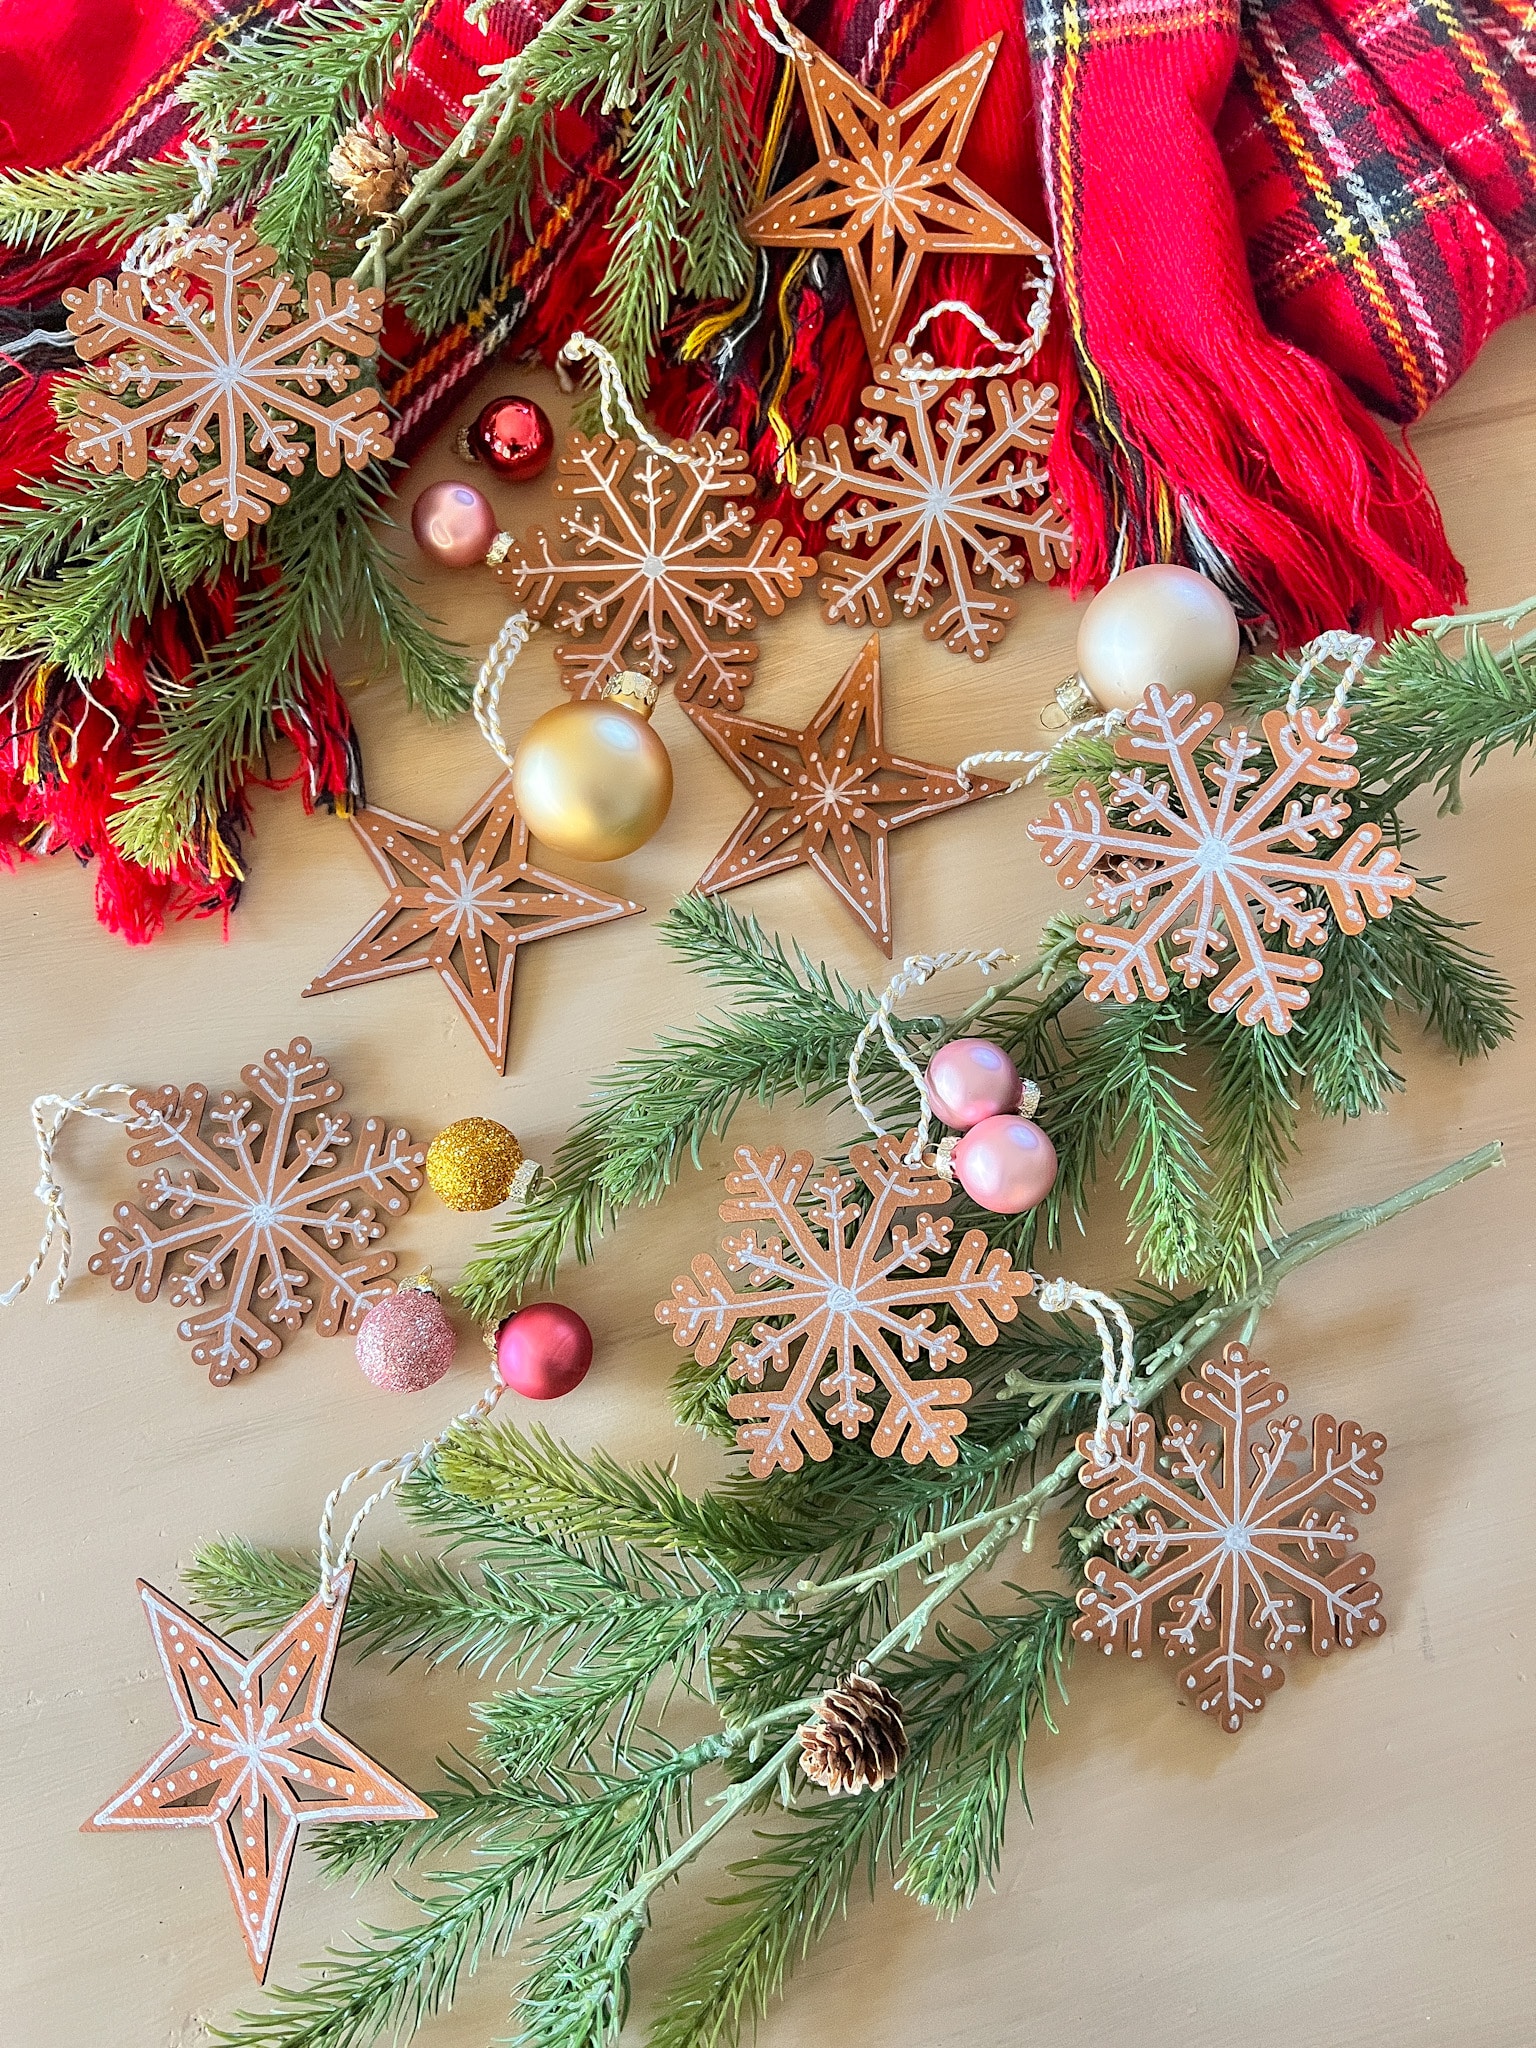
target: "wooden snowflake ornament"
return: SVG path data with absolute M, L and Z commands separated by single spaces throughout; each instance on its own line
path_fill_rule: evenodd
M 701 893 L 713 895 L 802 864 L 818 872 L 889 957 L 892 947 L 888 841 L 891 832 L 1001 792 L 1006 785 L 976 775 L 963 782 L 954 771 L 894 755 L 885 747 L 878 637 L 871 639 L 805 728 L 795 730 L 743 715 L 698 711 L 694 720 L 716 751 L 753 794 L 753 805 L 696 886 Z
M 1209 997 L 1210 1009 L 1283 1035 L 1323 967 L 1310 953 L 1273 950 L 1264 940 L 1282 932 L 1291 947 L 1320 947 L 1328 937 L 1330 909 L 1342 932 L 1355 935 L 1413 893 L 1415 881 L 1373 823 L 1361 824 L 1333 855 L 1321 854 L 1318 841 L 1339 841 L 1352 808 L 1337 794 L 1358 782 L 1346 714 L 1307 706 L 1264 714 L 1261 740 L 1242 727 L 1212 741 L 1214 759 L 1200 760 L 1199 751 L 1224 716 L 1222 708 L 1152 686 L 1115 739 L 1115 752 L 1135 767 L 1113 773 L 1108 801 L 1087 781 L 1028 828 L 1064 887 L 1090 882 L 1090 907 L 1114 921 L 1079 926 L 1089 1001 L 1166 999 L 1171 968 L 1191 990 L 1221 975 Z M 1295 792 L 1305 785 L 1323 788 L 1307 805 Z
M 1254 1425 L 1287 1405 L 1288 1390 L 1236 1343 L 1179 1389 L 1186 1415 L 1173 1414 L 1165 1424 L 1159 1458 L 1154 1419 L 1140 1411 L 1110 1428 L 1104 1450 L 1090 1433 L 1078 1439 L 1089 1513 L 1105 1522 L 1114 1558 L 1090 1557 L 1073 1632 L 1080 1642 L 1141 1659 L 1156 1639 L 1176 1663 L 1181 1694 L 1233 1733 L 1284 1683 L 1282 1660 L 1305 1640 L 1320 1657 L 1382 1633 L 1384 1624 L 1373 1559 L 1352 1551 L 1358 1535 L 1348 1515 L 1373 1511 L 1386 1439 L 1325 1414 L 1314 1418 L 1310 1446 L 1299 1416 L 1268 1421 L 1262 1441 L 1253 1441 Z
M 263 1982 L 301 1821 L 364 1822 L 430 1819 L 435 1811 L 328 1724 L 324 1712 L 353 1571 L 350 1565 L 336 1576 L 332 1606 L 319 1594 L 252 1656 L 245 1656 L 143 1580 L 138 1587 L 180 1725 L 162 1749 L 83 1828 L 82 1832 L 212 1829 L 256 1979 Z
M 851 1173 L 829 1166 L 814 1177 L 810 1153 L 738 1148 L 721 1220 L 742 1227 L 724 1240 L 725 1271 L 709 1253 L 699 1255 L 655 1314 L 702 1366 L 712 1366 L 730 1341 L 729 1377 L 751 1388 L 726 1402 L 755 1478 L 832 1456 L 831 1429 L 852 1440 L 872 1422 L 871 1449 L 882 1458 L 900 1451 L 908 1463 L 954 1464 L 971 1388 L 964 1379 L 915 1378 L 913 1368 L 940 1375 L 967 1356 L 951 1322 L 935 1327 L 941 1311 L 952 1310 L 976 1344 L 990 1345 L 1035 1284 L 976 1228 L 951 1247 L 952 1220 L 932 1214 L 955 1190 L 927 1164 L 907 1164 L 911 1140 L 888 1136 L 851 1148 Z M 866 1398 L 879 1386 L 885 1397 L 878 1419 Z M 730 1340 L 744 1322 L 751 1334 Z M 808 1186 L 815 1200 L 801 1206 Z
M 1033 234 L 957 168 L 961 153 L 1003 38 L 995 36 L 896 107 L 888 107 L 796 29 L 780 23 L 780 32 L 788 37 L 820 161 L 745 219 L 742 233 L 758 245 L 841 250 L 872 363 L 879 363 L 894 342 L 923 256 L 982 253 L 1040 258 L 1048 253 Z
M 178 1329 L 216 1386 L 253 1371 L 314 1313 L 314 1329 L 323 1337 L 356 1330 L 371 1303 L 391 1291 L 395 1254 L 374 1248 L 391 1219 L 405 1214 L 424 1177 L 424 1147 L 413 1144 L 409 1133 L 370 1116 L 354 1139 L 351 1116 L 334 1110 L 344 1091 L 306 1039 L 298 1039 L 242 1070 L 242 1089 L 211 1096 L 203 1084 L 138 1091 L 131 1098 L 128 1163 L 156 1169 L 140 1186 L 140 1202 L 118 1205 L 89 1267 L 148 1302 L 170 1276 L 172 1305 L 191 1310 Z
M 639 913 L 642 905 L 548 873 L 529 862 L 529 829 L 516 809 L 510 772 L 500 777 L 455 827 L 446 830 L 370 807 L 354 812 L 351 824 L 389 889 L 378 911 L 302 993 L 309 997 L 426 970 L 435 971 L 498 1072 L 506 1071 L 515 967 L 521 946 Z
M 1071 559 L 1070 529 L 1050 493 L 1045 461 L 1057 418 L 1056 388 L 1019 377 L 989 379 L 984 403 L 971 386 L 933 375 L 933 358 L 897 346 L 864 391 L 851 442 L 841 425 L 802 445 L 794 490 L 810 519 L 828 519 L 827 536 L 840 552 L 823 552 L 818 587 L 825 619 L 859 626 L 888 624 L 896 613 L 923 618 L 926 637 L 984 661 L 1016 612 L 1012 595 L 1031 578 L 1049 582 Z
M 503 535 L 491 557 L 515 604 L 552 625 L 565 686 L 578 696 L 595 696 L 615 672 L 641 670 L 663 687 L 669 680 L 684 703 L 737 708 L 752 679 L 759 613 L 776 617 L 818 566 L 774 519 L 756 523 L 756 484 L 733 430 L 717 436 L 699 433 L 671 461 L 631 439 L 573 433 L 558 463 L 553 487 L 560 514 L 555 537 L 537 528 L 522 542 Z
M 286 273 L 274 273 L 277 252 L 222 212 L 194 230 L 171 273 L 149 293 L 143 280 L 131 272 L 62 293 L 77 354 L 88 364 L 107 357 L 105 368 L 80 390 L 66 454 L 71 461 L 140 478 L 152 457 L 180 484 L 179 499 L 237 540 L 290 496 L 286 477 L 302 473 L 311 443 L 318 468 L 326 476 L 390 458 L 394 448 L 378 390 L 359 385 L 357 361 L 374 355 L 382 325 L 383 292 L 314 272 L 307 279 L 304 312 L 294 315 L 301 296 Z

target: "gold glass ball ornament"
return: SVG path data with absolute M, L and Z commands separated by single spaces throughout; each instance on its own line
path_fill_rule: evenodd
M 635 671 L 615 675 L 597 699 L 581 699 L 556 706 L 536 719 L 517 748 L 513 773 L 513 796 L 534 838 L 555 851 L 586 861 L 608 861 L 630 853 L 651 838 L 666 818 L 672 798 L 673 772 L 668 750 L 649 722 L 658 695 L 657 684 Z
M 473 1116 L 459 1119 L 444 1128 L 430 1144 L 424 1170 L 430 1187 L 447 1206 L 459 1212 L 477 1212 L 497 1207 L 507 1200 L 525 1156 L 516 1135 L 500 1123 L 486 1117 Z
M 1240 650 L 1240 631 L 1234 608 L 1216 584 L 1186 567 L 1154 563 L 1133 569 L 1113 578 L 1092 600 L 1082 618 L 1077 642 L 1078 678 L 1098 709 L 1130 712 L 1140 703 L 1148 687 L 1156 682 L 1170 695 L 1189 691 L 1199 703 L 1218 698 L 1232 680 Z

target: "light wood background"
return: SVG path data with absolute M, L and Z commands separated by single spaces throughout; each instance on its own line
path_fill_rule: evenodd
M 762 2029 L 762 2048 L 993 2048 L 1000 2042 L 1092 2043 L 1094 2048 L 1296 2048 L 1525 2048 L 1531 2037 L 1536 1780 L 1531 1729 L 1536 1533 L 1530 1476 L 1536 1401 L 1532 1276 L 1536 1021 L 1516 1045 L 1466 1069 L 1404 1027 L 1405 1092 L 1386 1115 L 1353 1125 L 1305 1123 L 1292 1214 L 1302 1219 L 1393 1190 L 1490 1138 L 1505 1140 L 1509 1164 L 1291 1281 L 1258 1340 L 1302 1407 L 1360 1417 L 1389 1437 L 1388 1485 L 1366 1533 L 1387 1594 L 1390 1634 L 1337 1664 L 1299 1667 L 1263 1719 L 1232 1740 L 1177 1704 L 1167 1668 L 1079 1661 L 1059 1733 L 1031 1744 L 1033 1823 L 1019 1810 L 998 1886 L 955 1925 L 884 1889 L 820 1945 Z M 311 1543 L 323 1495 L 347 1469 L 415 1442 L 474 1396 L 484 1357 L 470 1330 L 450 1380 L 413 1400 L 377 1394 L 357 1373 L 350 1342 L 302 1335 L 250 1380 L 216 1390 L 191 1363 L 167 1301 L 144 1307 L 84 1271 L 96 1232 L 134 1183 L 115 1129 L 73 1125 L 59 1155 L 80 1244 L 75 1279 L 58 1307 L 38 1287 L 0 1322 L 7 1414 L 0 1525 L 6 1627 L 0 1637 L 0 2036 L 10 2048 L 189 2048 L 253 1993 L 213 1844 L 201 1835 L 86 1838 L 77 1826 L 167 1735 L 170 1711 L 132 1582 L 139 1573 L 172 1592 L 196 1544 L 223 1531 L 282 1546 Z M 259 792 L 247 890 L 226 943 L 215 923 L 186 923 L 139 951 L 96 928 L 89 875 L 60 859 L 0 879 L 0 1237 L 7 1279 L 36 1240 L 27 1104 L 101 1080 L 233 1083 L 242 1064 L 304 1032 L 333 1060 L 354 1111 L 387 1113 L 424 1137 L 466 1112 L 497 1115 L 547 1159 L 600 1069 L 710 1000 L 637 919 L 527 949 L 518 972 L 510 1077 L 499 1081 L 430 975 L 302 1002 L 299 990 L 376 906 L 379 884 L 346 824 Z M 718 1454 L 671 1424 L 665 1389 L 675 1353 L 651 1308 L 695 1250 L 713 1242 L 718 1156 L 561 1288 L 596 1331 L 599 1358 L 585 1387 L 539 1419 L 626 1458 L 669 1458 L 702 1484 Z M 1536 584 L 1536 325 L 1505 332 L 1415 437 L 1481 606 L 1515 599 Z M 1038 744 L 1037 711 L 1069 664 L 1077 614 L 1063 594 L 1032 587 L 1004 647 L 980 670 L 898 628 L 883 641 L 889 737 L 904 750 L 949 763 L 973 747 Z M 1024 835 L 1027 800 L 1013 797 L 911 829 L 893 843 L 896 951 L 1030 941 L 1062 899 Z M 1417 804 L 1418 859 L 1536 1010 L 1532 759 L 1501 760 L 1471 780 L 1459 818 Z M 433 1759 L 464 1740 L 477 1676 L 344 1659 L 332 1695 L 338 1723 L 424 1791 L 439 1781 Z M 471 722 L 429 728 L 385 679 L 356 698 L 373 800 L 432 821 L 455 820 L 496 771 Z M 677 764 L 676 808 L 659 839 L 600 879 L 660 912 L 696 879 L 737 818 L 744 793 L 667 700 L 656 719 Z M 807 601 L 765 631 L 754 709 L 797 722 L 858 650 Z M 815 876 L 800 871 L 734 898 L 858 979 L 882 983 L 886 965 Z M 384 1885 L 362 1901 L 326 1886 L 301 1852 L 274 1953 L 274 1983 L 357 1923 L 408 1912 Z M 723 1855 L 664 1897 L 638 1965 L 635 2036 L 722 1882 Z M 455 2048 L 505 2037 L 513 1968 L 494 1961 L 422 2039 Z M 453 1278 L 477 1231 L 425 1195 L 389 1240 L 404 1261 Z M 504 616 L 499 587 L 479 571 L 428 578 L 428 600 L 477 655 Z M 1060 1268 L 1102 1285 L 1128 1273 L 1115 1200 L 1105 1199 L 1094 1242 L 1065 1249 Z M 511 735 L 556 697 L 549 639 L 536 640 L 508 692 Z M 546 514 L 543 484 L 493 493 L 509 525 Z M 448 431 L 401 491 L 457 470 Z M 483 387 L 533 389 L 565 417 L 548 379 L 501 371 Z M 780 1126 L 825 1145 L 827 1121 L 811 1112 Z M 402 1537 L 386 1510 L 362 1547 Z

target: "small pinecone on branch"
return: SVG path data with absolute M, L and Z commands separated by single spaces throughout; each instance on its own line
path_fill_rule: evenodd
M 898 1698 L 876 1680 L 854 1673 L 826 1693 L 812 1719 L 799 1730 L 804 1774 L 834 1795 L 877 1790 L 898 1772 L 908 1747 Z
M 409 154 L 395 137 L 376 122 L 368 120 L 351 127 L 336 143 L 329 160 L 330 181 L 344 194 L 358 212 L 374 217 L 392 211 L 410 190 L 414 173 Z

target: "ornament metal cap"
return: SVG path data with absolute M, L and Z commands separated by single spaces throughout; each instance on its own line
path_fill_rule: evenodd
M 1040 724 L 1047 729 L 1055 729 L 1071 725 L 1098 712 L 1100 708 L 1081 675 L 1076 674 L 1064 679 L 1057 685 L 1052 703 L 1047 705 L 1040 714 Z
M 485 558 L 487 565 L 494 569 L 499 569 L 515 544 L 515 537 L 504 529 L 496 534 L 488 550 Z
M 454 438 L 454 449 L 459 458 L 466 463 L 478 465 L 480 458 L 471 440 L 471 423 L 466 423 L 459 428 Z
M 659 685 L 651 678 L 639 671 L 625 670 L 614 675 L 602 688 L 600 695 L 603 700 L 617 703 L 649 719 L 653 712 L 659 696 Z

